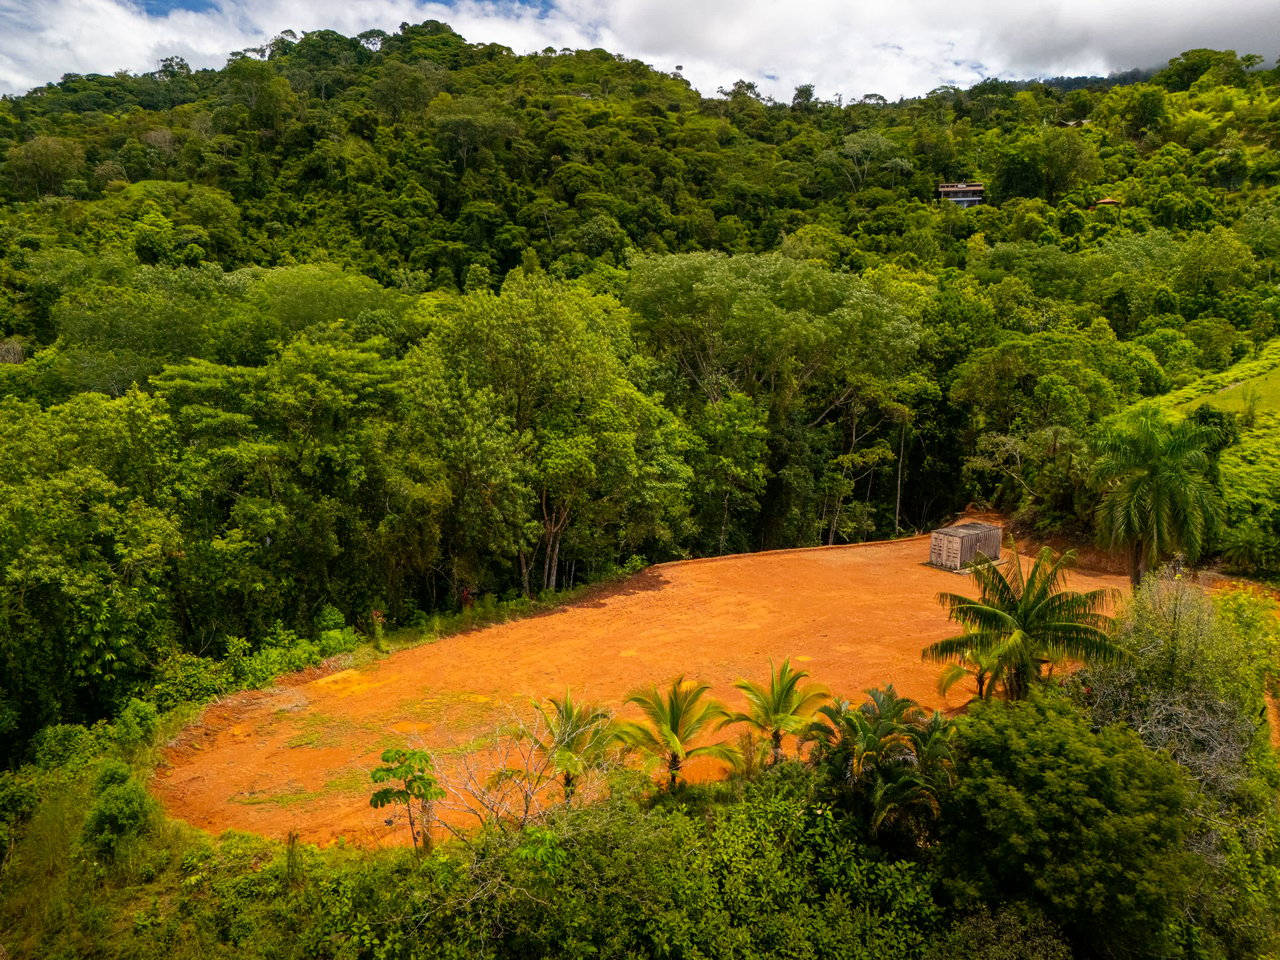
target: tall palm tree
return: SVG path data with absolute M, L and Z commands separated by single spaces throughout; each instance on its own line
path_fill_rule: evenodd
M 748 711 L 730 714 L 723 722 L 722 726 L 739 722 L 747 724 L 769 739 L 772 747 L 771 764 L 778 764 L 783 758 L 783 739 L 785 735 L 796 735 L 806 729 L 817 707 L 830 696 L 827 690 L 819 684 L 801 684 L 810 675 L 805 671 L 793 671 L 788 658 L 778 669 L 770 662 L 770 679 L 767 686 L 745 680 L 738 681 L 733 685 L 743 692 L 748 702 Z
M 567 689 L 562 699 L 548 698 L 549 710 L 545 704 L 534 702 L 543 722 L 543 730 L 533 736 L 533 749 L 546 758 L 562 784 L 565 804 L 570 804 L 582 775 L 605 764 L 609 749 L 618 740 L 618 729 L 608 711 L 595 703 L 581 704 L 574 701 Z
M 1043 665 L 1057 659 L 1112 659 L 1124 654 L 1110 639 L 1111 618 L 1101 612 L 1108 596 L 1105 590 L 1082 592 L 1062 590 L 1066 569 L 1076 560 L 1073 550 L 1058 557 L 1050 547 L 1043 548 L 1025 576 L 1021 558 L 1010 541 L 1008 561 L 1001 566 L 986 564 L 973 567 L 972 576 L 982 591 L 979 599 L 943 592 L 937 600 L 949 609 L 950 618 L 965 626 L 965 633 L 932 644 L 921 652 L 924 659 L 942 662 L 977 656 L 990 665 L 992 682 L 998 682 L 1009 699 L 1024 699 L 1033 681 L 1039 678 Z
M 1211 479 L 1212 463 L 1209 451 L 1215 437 L 1210 429 L 1189 420 L 1175 420 L 1155 406 L 1139 407 L 1131 416 L 1103 434 L 1098 444 L 1099 456 L 1093 468 L 1094 481 L 1103 495 L 1094 515 L 1101 541 L 1113 550 L 1128 549 L 1130 556 L 1130 576 L 1134 585 L 1163 559 L 1180 551 L 1193 563 L 1207 546 L 1223 515 L 1223 503 Z
M 732 764 L 737 762 L 737 753 L 728 743 L 719 743 L 691 746 L 702 734 L 718 727 L 727 714 L 725 707 L 714 699 L 704 699 L 710 688 L 710 684 L 689 682 L 682 676 L 675 679 L 665 693 L 660 692 L 656 684 L 647 690 L 635 691 L 625 702 L 637 705 L 647 718 L 647 724 L 631 722 L 621 724 L 619 728 L 622 742 L 665 763 L 669 779 L 669 788 L 674 788 L 686 761 L 701 756 L 713 757 Z

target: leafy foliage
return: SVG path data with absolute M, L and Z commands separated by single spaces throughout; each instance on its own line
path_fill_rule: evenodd
M 125 841 L 145 835 L 154 827 L 159 814 L 158 805 L 142 785 L 135 780 L 111 778 L 103 788 L 89 809 L 82 832 L 85 842 L 96 854 L 110 859 L 116 855 Z
M 883 690 L 857 709 L 839 700 L 819 713 L 810 768 L 778 758 L 815 703 L 789 664 L 741 690 L 776 762 L 727 783 L 568 805 L 418 858 L 194 836 L 160 824 L 138 780 L 167 721 L 154 712 L 211 699 L 414 626 L 428 636 L 534 608 L 535 598 L 660 560 L 766 548 L 848 543 L 925 528 L 975 500 L 993 503 L 1038 532 L 1097 533 L 1143 565 L 1212 554 L 1216 526 L 1231 564 L 1267 572 L 1280 526 L 1276 398 L 1280 74 L 1232 51 L 1188 50 L 1154 75 L 984 83 L 907 100 L 766 99 L 746 80 L 703 98 L 684 79 L 599 50 L 517 54 L 432 22 L 361 34 L 286 33 L 209 71 L 169 58 L 150 74 L 76 75 L 0 103 L 0 757 L 0 797 L 0 938 L 12 953 L 54 956 L 865 956 L 1062 955 L 1059 929 L 1078 955 L 1259 956 L 1275 954 L 1278 837 L 1274 760 L 1256 722 L 1274 645 L 1259 609 L 1236 595 L 1172 624 L 1167 600 L 1140 593 L 1120 632 L 1136 657 L 1114 660 L 1095 603 L 1056 592 L 1059 564 L 1047 558 L 958 608 L 972 632 L 946 643 L 950 683 L 972 674 L 984 693 L 1025 694 L 1046 659 L 1089 657 L 1091 724 L 1056 703 L 978 703 L 958 728 Z M 703 685 L 637 692 L 646 723 L 627 730 L 677 781 L 687 757 L 731 755 L 710 733 L 725 718 Z M 570 797 L 610 736 L 599 709 L 564 698 L 544 709 L 545 739 L 522 744 Z M 388 802 L 419 803 L 435 792 L 424 757 L 386 759 Z M 936 199 L 939 181 L 984 180 L 988 201 L 966 210 Z
M 1175 765 L 1145 749 L 1135 734 L 1117 725 L 1095 732 L 1069 705 L 1040 694 L 1020 704 L 980 703 L 959 725 L 956 740 L 958 781 L 943 810 L 942 849 L 949 884 L 961 902 L 1028 903 L 1063 930 L 1075 949 L 1084 955 L 1146 956 L 1162 948 L 1181 899 L 1194 888 L 1194 864 L 1182 846 L 1191 829 L 1191 796 L 1185 779 Z
M 940 713 L 925 714 L 914 701 L 899 696 L 892 686 L 868 691 L 868 701 L 855 708 L 844 700 L 822 707 L 804 737 L 814 744 L 810 760 L 824 772 L 838 803 L 867 828 L 870 837 L 891 846 L 897 841 L 912 846 L 928 836 L 930 828 L 941 812 L 941 797 L 950 786 L 954 760 L 950 744 L 954 728 Z
M 605 766 L 611 748 L 616 745 L 619 731 L 608 711 L 596 704 L 575 702 L 567 689 L 562 698 L 548 698 L 551 710 L 539 703 L 536 707 L 545 727 L 545 733 L 535 741 L 536 749 L 549 759 L 562 784 L 565 804 L 572 802 L 580 777 L 592 770 Z
M 374 783 L 393 783 L 399 785 L 380 788 L 370 796 L 370 806 L 379 809 L 389 805 L 403 805 L 406 809 L 409 830 L 414 848 L 428 850 L 431 846 L 430 827 L 433 819 L 431 812 L 434 802 L 444 796 L 433 774 L 431 757 L 425 751 L 390 748 L 381 755 L 383 766 L 374 769 L 370 775 Z
M 1099 439 L 1100 455 L 1093 472 L 1103 494 L 1096 513 L 1100 538 L 1114 548 L 1127 547 L 1132 553 L 1131 571 L 1135 584 L 1164 558 L 1180 551 L 1193 563 L 1211 542 L 1223 512 L 1221 501 L 1209 475 L 1211 463 L 1208 450 L 1213 440 L 1209 429 L 1191 421 L 1172 422 L 1157 407 L 1139 407 Z
M 748 712 L 728 714 L 723 724 L 745 723 L 766 737 L 770 745 L 770 764 L 777 764 L 783 760 L 783 740 L 786 735 L 798 736 L 806 731 L 814 712 L 829 696 L 825 688 L 813 683 L 802 683 L 808 676 L 808 672 L 794 670 L 788 658 L 777 668 L 770 664 L 771 673 L 768 686 L 745 680 L 738 680 L 734 685 L 747 697 Z

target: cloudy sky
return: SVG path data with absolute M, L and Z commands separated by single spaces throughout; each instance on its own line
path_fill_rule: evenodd
M 258 45 L 284 30 L 334 29 L 349 36 L 374 27 L 393 32 L 402 21 L 445 20 L 469 40 L 501 42 L 520 53 L 552 47 L 603 47 L 672 71 L 676 66 L 706 95 L 741 78 L 756 82 L 763 92 L 787 100 L 798 84 L 813 83 L 820 98 L 878 93 L 891 99 L 921 94 L 943 83 L 967 86 L 983 78 L 1095 74 L 1161 63 L 1185 49 L 1204 46 L 1263 54 L 1270 64 L 1280 52 L 1280 4 L 1274 0 L 975 0 L 965 3 L 917 0 L 459 0 L 444 3 L 412 0 L 0 0 L 0 93 L 21 92 L 69 73 L 152 70 L 163 56 L 183 56 L 194 66 L 222 66 L 229 51 Z

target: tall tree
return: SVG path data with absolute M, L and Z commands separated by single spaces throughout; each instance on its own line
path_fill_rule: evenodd
M 1224 512 L 1221 498 L 1210 478 L 1212 467 L 1209 451 L 1215 439 L 1212 431 L 1190 420 L 1176 419 L 1153 405 L 1143 405 L 1105 431 L 1098 444 L 1099 456 L 1094 469 L 1094 481 L 1102 493 L 1095 517 L 1100 540 L 1112 550 L 1129 550 L 1131 580 L 1136 587 L 1146 572 L 1162 560 L 1180 551 L 1192 563 L 1205 551 Z

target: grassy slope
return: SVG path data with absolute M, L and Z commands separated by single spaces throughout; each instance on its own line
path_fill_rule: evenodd
M 1237 521 L 1251 514 L 1267 520 L 1280 512 L 1280 340 L 1269 343 L 1257 356 L 1242 361 L 1223 372 L 1206 376 L 1167 396 L 1164 401 L 1185 414 L 1205 403 L 1243 415 L 1241 440 L 1223 454 L 1221 465 L 1223 484 L 1232 521 Z

